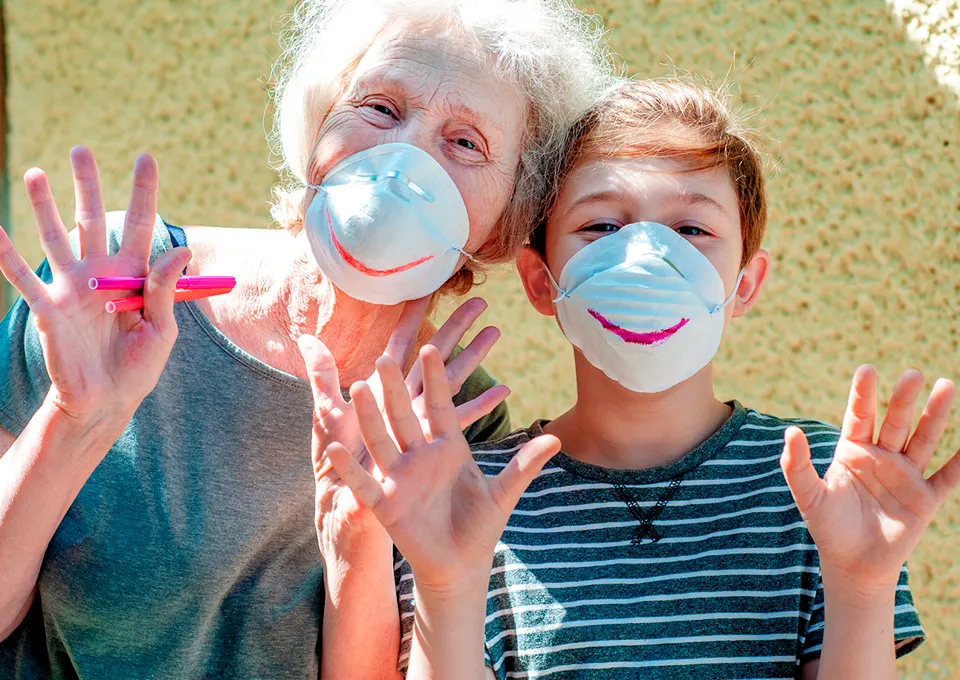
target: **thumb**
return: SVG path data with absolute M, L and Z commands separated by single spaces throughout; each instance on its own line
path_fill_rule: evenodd
M 798 427 L 789 427 L 785 432 L 785 442 L 780 461 L 781 468 L 792 495 L 801 513 L 804 514 L 818 504 L 826 488 L 826 484 L 820 477 L 812 463 L 810 449 L 804 433 Z
M 335 359 L 327 347 L 316 337 L 309 335 L 303 335 L 298 338 L 298 346 L 305 362 L 308 380 L 314 397 L 316 407 L 323 413 L 328 412 L 343 401 L 340 389 L 339 374 Z
M 177 282 L 184 268 L 193 255 L 187 247 L 179 247 L 165 253 L 158 258 L 152 266 L 144 284 L 144 300 L 142 314 L 145 320 L 155 326 L 162 333 L 170 326 L 175 326 L 173 315 L 174 296 Z
M 503 511 L 510 514 L 529 485 L 537 476 L 545 465 L 561 448 L 560 440 L 551 435 L 541 435 L 526 443 L 511 460 L 507 467 L 494 479 L 500 488 L 501 496 L 497 501 Z

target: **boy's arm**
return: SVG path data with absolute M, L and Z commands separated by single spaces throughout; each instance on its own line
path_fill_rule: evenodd
M 841 574 L 825 572 L 823 578 L 825 611 L 823 646 L 819 659 L 811 660 L 801 667 L 802 680 L 858 679 L 897 680 L 894 634 L 894 615 L 895 587 L 875 592 L 864 592 L 856 583 L 852 583 Z
M 372 475 L 342 446 L 336 442 L 325 449 L 328 459 L 355 497 L 376 516 L 412 569 L 415 586 L 415 627 L 408 678 L 486 678 L 483 650 L 487 590 L 495 546 L 520 496 L 550 457 L 559 450 L 559 441 L 548 435 L 526 443 L 498 476 L 487 479 L 474 461 L 462 431 L 440 355 L 436 348 L 428 345 L 420 351 L 427 423 L 418 419 L 397 362 L 385 356 L 376 363 L 383 390 L 385 418 L 367 383 L 356 383 L 351 391 L 364 442 L 378 469 L 379 478 Z
M 855 679 L 896 678 L 894 630 L 895 600 L 901 570 L 935 513 L 960 484 L 960 451 L 928 479 L 923 475 L 945 430 L 955 390 L 950 380 L 936 382 L 915 430 L 911 435 L 915 403 L 923 386 L 923 376 L 917 371 L 907 371 L 896 385 L 878 436 L 875 432 L 877 416 L 876 374 L 872 367 L 860 367 L 854 378 L 841 435 L 831 464 L 822 480 L 813 466 L 805 436 L 798 428 L 788 428 L 781 463 L 788 485 L 819 551 L 824 594 L 824 634 L 822 651 L 815 673 L 811 661 L 802 669 L 803 677 Z
M 449 590 L 418 586 L 416 592 L 415 620 L 409 665 L 407 680 L 425 680 L 437 678 L 456 678 L 464 680 L 485 680 L 492 671 L 485 667 L 483 647 L 487 589 L 490 567 L 476 574 L 464 577 L 461 583 Z

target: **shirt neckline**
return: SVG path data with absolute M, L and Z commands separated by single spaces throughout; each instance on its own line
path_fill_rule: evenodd
M 737 434 L 747 418 L 747 411 L 737 400 L 725 402 L 734 409 L 732 414 L 718 430 L 706 440 L 681 458 L 667 465 L 644 469 L 613 469 L 583 462 L 569 455 L 562 450 L 551 459 L 551 463 L 579 477 L 595 481 L 614 484 L 641 485 L 668 481 L 687 473 L 718 454 Z M 531 438 L 544 434 L 543 427 L 551 420 L 536 420 L 527 431 Z

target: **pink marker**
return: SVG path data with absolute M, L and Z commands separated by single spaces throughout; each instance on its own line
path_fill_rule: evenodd
M 227 276 L 184 276 L 177 280 L 177 289 L 188 290 L 195 290 L 229 288 L 235 287 L 236 278 Z M 94 277 L 89 280 L 88 284 L 91 290 L 140 290 L 144 287 L 145 277 Z
M 111 314 L 142 309 L 144 301 L 142 296 L 134 296 L 110 301 L 105 304 L 106 311 Z M 225 288 L 194 290 L 179 290 L 175 292 L 174 301 L 178 302 L 201 299 L 207 297 L 226 294 L 232 291 L 232 288 Z

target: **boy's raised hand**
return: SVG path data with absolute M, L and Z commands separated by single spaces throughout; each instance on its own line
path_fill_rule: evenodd
M 944 432 L 955 391 L 954 383 L 944 379 L 936 381 L 916 428 L 911 434 L 915 405 L 925 378 L 916 370 L 906 371 L 897 383 L 878 435 L 874 435 L 877 416 L 877 375 L 873 366 L 861 366 L 855 373 L 840 438 L 832 462 L 822 480 L 815 470 L 805 435 L 796 427 L 787 428 L 781 465 L 789 487 L 820 553 L 821 567 L 843 575 L 851 583 L 866 589 L 895 587 L 901 568 L 916 546 L 934 514 L 960 484 L 960 451 L 928 479 L 924 474 Z
M 477 569 L 489 571 L 495 545 L 523 491 L 561 446 L 556 438 L 545 434 L 527 443 L 497 477 L 486 478 L 475 463 L 461 429 L 438 349 L 427 344 L 420 352 L 427 423 L 423 426 L 415 413 L 398 364 L 388 356 L 377 361 L 377 370 L 382 382 L 386 419 L 382 414 L 368 384 L 358 382 L 351 389 L 364 442 L 379 470 L 379 479 L 362 466 L 340 443 L 330 443 L 325 454 L 361 503 L 371 509 L 413 569 L 419 588 L 454 588 L 467 569 L 475 573 Z

